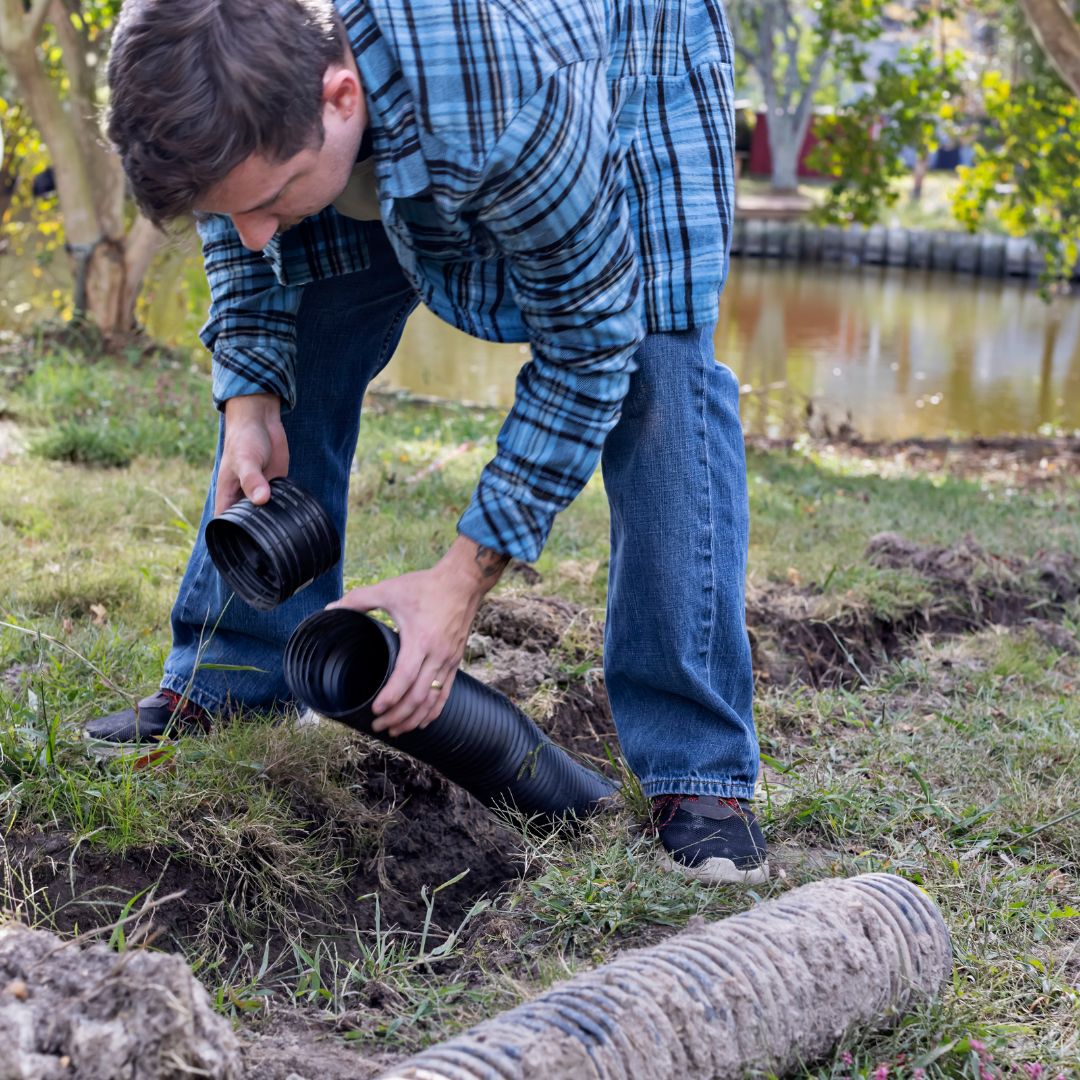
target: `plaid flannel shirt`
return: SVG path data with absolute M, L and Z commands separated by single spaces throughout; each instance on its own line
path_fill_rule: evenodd
M 518 376 L 515 401 L 458 530 L 480 544 L 527 561 L 539 556 L 556 514 L 578 494 L 596 467 L 605 436 L 617 421 L 643 334 L 706 325 L 714 320 L 727 268 L 733 197 L 732 45 L 720 0 L 337 0 L 365 89 L 382 221 L 407 279 L 432 311 L 467 333 L 494 341 L 528 341 L 532 356 Z M 296 315 L 305 283 L 366 268 L 363 228 L 330 207 L 274 240 L 262 254 L 244 250 L 228 218 L 212 217 L 199 224 L 213 303 L 201 339 L 213 351 L 215 400 L 256 392 L 277 393 L 287 408 L 295 404 Z

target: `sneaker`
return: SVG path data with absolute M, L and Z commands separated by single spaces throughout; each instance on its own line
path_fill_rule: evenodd
M 666 868 L 710 884 L 730 883 L 757 884 L 768 881 L 766 842 L 749 804 L 736 798 L 675 794 L 656 797 L 652 801 L 652 826 L 666 852 L 665 863 Z
M 84 726 L 84 740 L 111 743 L 147 743 L 189 732 L 193 729 L 208 732 L 211 725 L 210 715 L 205 710 L 187 698 L 171 690 L 161 689 L 155 694 L 140 701 L 137 706 L 94 719 Z

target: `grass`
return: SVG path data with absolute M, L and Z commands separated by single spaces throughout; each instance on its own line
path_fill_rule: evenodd
M 0 844 L 0 887 L 25 920 L 69 932 L 126 921 L 106 935 L 116 948 L 135 947 L 152 917 L 168 947 L 182 947 L 222 1013 L 250 1026 L 298 1007 L 362 1048 L 409 1052 L 629 947 L 656 941 L 696 916 L 721 917 L 820 876 L 884 868 L 922 884 L 942 907 L 955 941 L 955 977 L 942 1002 L 913 1013 L 894 1032 L 845 1039 L 831 1060 L 806 1068 L 805 1077 L 928 1077 L 1075 1076 L 1080 1066 L 1080 658 L 1069 647 L 1080 621 L 1075 601 L 1052 616 L 1064 636 L 1048 634 L 1043 621 L 917 638 L 857 679 L 826 688 L 761 684 L 757 717 L 767 763 L 759 802 L 777 873 L 767 887 L 751 892 L 673 884 L 658 868 L 639 825 L 644 803 L 630 785 L 625 807 L 573 834 L 543 834 L 518 821 L 495 826 L 451 868 L 426 832 L 466 811 L 402 760 L 331 726 L 308 730 L 267 716 L 178 743 L 159 757 L 93 758 L 76 738 L 81 722 L 153 687 L 168 639 L 168 613 L 199 515 L 217 428 L 203 372 L 44 354 L 3 402 L 33 448 L 0 467 Z M 1046 550 L 1080 555 L 1076 472 L 1029 485 L 914 467 L 808 443 L 750 454 L 754 585 L 809 597 L 839 626 L 852 612 L 886 619 L 934 602 L 936 583 L 910 568 L 880 569 L 864 555 L 871 535 L 892 530 L 922 544 L 951 545 L 968 536 L 992 554 L 1026 561 Z M 499 425 L 498 413 L 378 397 L 366 412 L 351 500 L 354 526 L 346 544 L 346 580 L 357 585 L 428 564 L 446 545 Z M 594 678 L 601 661 L 591 621 L 602 615 L 607 513 L 598 479 L 559 521 L 531 587 L 512 576 L 502 590 L 561 597 L 584 610 L 552 652 L 563 684 Z M 483 869 L 484 849 L 501 847 L 514 876 L 505 886 Z M 560 695 L 546 682 L 531 704 L 543 714 Z M 145 907 L 182 886 L 184 900 Z

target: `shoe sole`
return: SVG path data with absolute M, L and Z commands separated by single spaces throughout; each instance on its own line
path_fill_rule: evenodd
M 751 869 L 739 869 L 732 860 L 718 857 L 709 858 L 694 866 L 685 865 L 664 854 L 662 858 L 663 869 L 712 885 L 725 884 L 750 885 L 767 883 L 769 876 L 769 869 L 767 861 Z

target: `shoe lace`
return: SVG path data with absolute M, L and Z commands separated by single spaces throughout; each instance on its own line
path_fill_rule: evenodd
M 699 800 L 700 796 L 692 794 L 671 794 L 654 797 L 651 802 L 651 831 L 654 835 L 670 823 L 681 806 L 683 802 L 695 802 Z M 745 817 L 743 809 L 737 798 L 721 797 L 715 797 L 717 802 L 726 805 L 741 818 Z
M 185 723 L 195 723 L 207 729 L 209 723 L 209 717 L 204 709 L 186 697 L 172 690 L 163 688 L 160 692 L 165 699 L 170 710 L 177 719 Z

